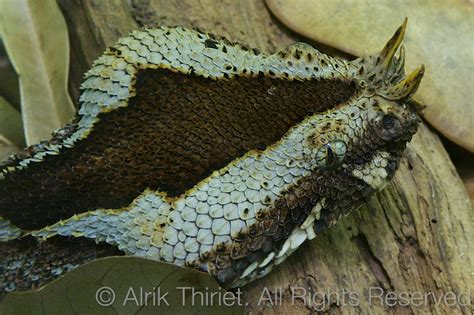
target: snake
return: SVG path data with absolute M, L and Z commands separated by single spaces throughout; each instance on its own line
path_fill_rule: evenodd
M 94 62 L 80 87 L 79 110 L 71 121 L 53 133 L 50 139 L 28 147 L 0 164 L 0 288 L 4 292 L 36 289 L 87 262 L 106 256 L 125 255 L 143 257 L 208 272 L 224 288 L 237 288 L 266 275 L 306 241 L 311 239 L 363 204 L 393 178 L 404 150 L 419 126 L 422 105 L 412 100 L 424 74 L 424 65 L 405 76 L 405 50 L 401 44 L 406 30 L 406 19 L 381 51 L 349 60 L 328 56 L 307 43 L 297 42 L 271 55 L 208 33 L 181 27 L 142 28 L 120 39 Z

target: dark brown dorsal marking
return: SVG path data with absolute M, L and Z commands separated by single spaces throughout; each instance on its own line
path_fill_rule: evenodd
M 0 214 L 22 228 L 37 228 L 69 217 L 74 214 L 100 208 L 119 208 L 127 205 L 147 187 L 164 191 L 170 196 L 178 196 L 206 177 L 213 171 L 222 167 L 251 149 L 262 150 L 279 140 L 290 127 L 302 121 L 304 117 L 333 107 L 348 100 L 357 90 L 349 81 L 328 80 L 292 81 L 263 77 L 239 77 L 228 80 L 212 80 L 193 75 L 187 75 L 162 69 L 154 70 L 140 70 L 137 76 L 136 96 L 129 100 L 129 106 L 99 116 L 100 120 L 86 139 L 79 142 L 71 149 L 64 148 L 59 155 L 46 157 L 44 162 L 30 164 L 26 169 L 7 175 L 0 185 Z

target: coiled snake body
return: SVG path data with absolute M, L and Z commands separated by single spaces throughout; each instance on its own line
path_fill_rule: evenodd
M 107 50 L 94 64 L 81 87 L 80 110 L 71 123 L 55 132 L 51 140 L 29 148 L 0 165 L 0 215 L 4 218 L 0 235 L 0 250 L 3 290 L 18 290 L 36 287 L 86 261 L 99 257 L 121 253 L 151 258 L 207 271 L 226 287 L 241 286 L 268 273 L 303 243 L 363 203 L 366 198 L 383 187 L 393 176 L 404 148 L 418 127 L 418 107 L 407 104 L 423 76 L 423 66 L 405 78 L 403 47 L 398 58 L 394 56 L 406 31 L 404 23 L 380 53 L 348 61 L 326 56 L 305 43 L 296 43 L 271 56 L 193 30 L 165 27 L 136 31 Z

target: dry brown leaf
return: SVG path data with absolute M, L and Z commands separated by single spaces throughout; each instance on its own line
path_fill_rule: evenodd
M 0 20 L 2 36 L 7 52 L 20 79 L 20 87 L 23 123 L 25 131 L 26 143 L 31 144 L 36 143 L 43 139 L 49 139 L 52 131 L 65 123 L 73 116 L 74 106 L 67 92 L 67 83 L 69 59 L 69 47 L 67 29 L 63 16 L 54 0 L 24 0 L 12 1 L 0 1 Z
M 474 6 L 472 2 L 461 0 L 401 0 L 397 1 L 389 0 L 374 1 L 364 0 L 359 1 L 307 0 L 266 0 L 268 8 L 288 27 L 304 36 L 354 55 L 359 55 L 379 51 L 404 18 L 408 17 L 409 24 L 404 42 L 407 52 L 407 70 L 413 69 L 423 63 L 426 67 L 426 73 L 416 97 L 420 101 L 428 105 L 424 113 L 427 120 L 449 139 L 474 153 L 474 134 L 471 129 L 474 123 L 473 89 L 474 75 Z

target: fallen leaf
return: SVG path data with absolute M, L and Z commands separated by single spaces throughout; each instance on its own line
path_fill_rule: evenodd
M 322 0 L 317 1 L 303 0 L 284 1 L 280 0 L 265 0 L 268 6 L 275 16 L 291 29 L 311 39 L 354 55 L 361 55 L 381 50 L 385 43 L 406 16 L 408 19 L 408 29 L 403 43 L 407 52 L 407 68 L 411 70 L 423 63 L 426 67 L 426 72 L 415 98 L 428 105 L 423 115 L 429 122 L 449 139 L 474 153 L 474 135 L 472 128 L 474 121 L 474 107 L 472 103 L 474 96 L 472 85 L 474 81 L 474 7 L 472 1 L 458 0 L 435 0 L 431 1 L 419 0 L 344 1 Z
M 67 92 L 67 83 L 69 59 L 69 47 L 67 29 L 64 19 L 55 1 L 51 0 L 36 1 L 32 0 L 19 0 L 13 1 L 7 0 L 0 2 L 0 29 L 7 52 L 20 80 L 21 108 L 25 132 L 26 141 L 28 145 L 50 138 L 51 132 L 67 122 L 74 115 L 74 106 Z
M 238 301 L 243 304 L 242 300 L 235 299 L 232 306 L 230 297 L 232 294 L 219 287 L 213 278 L 202 272 L 169 264 L 136 257 L 109 257 L 99 259 L 79 267 L 53 282 L 35 291 L 31 291 L 6 294 L 0 304 L 0 314 L 150 314 L 243 314 L 243 308 L 238 305 Z M 214 292 L 214 298 L 210 297 Z
M 13 142 L 16 146 L 21 147 L 25 146 L 24 134 L 22 124 L 21 113 L 17 110 L 8 102 L 4 98 L 0 96 L 0 134 L 2 134 L 8 139 Z
M 7 55 L 4 47 L 3 42 L 0 37 L 0 39 L 0 95 L 17 109 L 21 108 L 20 107 L 20 93 L 18 76 L 15 71 Z M 1 29 L 0 34 L 1 36 Z
M 20 151 L 20 149 L 4 136 L 5 135 L 0 134 L 0 161 L 2 161 L 12 154 L 16 153 Z

